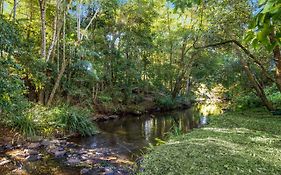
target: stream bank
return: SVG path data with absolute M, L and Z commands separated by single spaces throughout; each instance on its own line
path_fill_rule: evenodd
M 167 143 L 155 147 L 152 151 L 145 155 L 141 167 L 142 172 L 139 174 L 150 175 L 175 174 L 254 174 L 281 174 L 281 118 L 273 115 L 263 109 L 257 109 L 248 111 L 234 112 L 229 112 L 219 116 L 209 117 L 210 124 L 202 128 L 196 129 L 189 133 L 172 137 Z
M 197 127 L 198 118 L 192 114 L 191 108 L 190 110 L 166 112 L 164 113 L 156 113 L 155 115 L 129 116 L 118 119 L 96 122 L 101 132 L 91 137 L 76 137 L 61 139 L 45 140 L 41 140 L 32 143 L 28 142 L 20 144 L 6 144 L 1 146 L 2 150 L 0 154 L 0 174 L 5 174 L 9 173 L 15 174 L 18 172 L 28 174 L 61 174 L 65 175 L 70 174 L 130 174 L 135 168 L 135 161 L 146 152 L 145 147 L 157 144 L 157 139 L 164 140 L 169 137 L 168 133 L 173 131 L 173 128 L 176 124 L 184 132 L 189 132 L 192 128 Z

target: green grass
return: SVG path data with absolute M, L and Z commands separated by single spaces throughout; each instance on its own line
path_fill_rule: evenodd
M 262 110 L 257 110 L 253 111 L 228 113 L 217 117 L 212 117 L 209 124 L 203 128 L 197 129 L 187 134 L 174 137 L 166 144 L 155 147 L 151 152 L 144 156 L 144 160 L 142 164 L 143 171 L 139 174 L 151 174 L 155 175 L 160 174 L 281 174 L 281 116 L 273 116 Z
M 25 111 L 22 115 L 11 115 L 5 119 L 5 123 L 9 126 L 16 129 L 26 136 L 33 136 L 38 135 L 49 136 L 53 135 L 58 132 L 62 134 L 73 133 L 78 133 L 84 136 L 89 136 L 97 133 L 97 129 L 94 123 L 90 120 L 91 114 L 89 110 L 77 107 L 71 106 L 47 107 L 39 105 L 35 105 Z

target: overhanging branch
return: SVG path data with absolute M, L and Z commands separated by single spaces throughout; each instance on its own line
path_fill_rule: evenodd
M 216 43 L 203 46 L 195 46 L 195 42 L 193 46 L 196 49 L 203 49 L 211 47 L 217 47 L 227 44 L 234 44 L 244 51 L 244 53 L 250 57 L 256 65 L 257 64 L 262 70 L 262 71 L 267 78 L 273 82 L 275 82 L 275 81 L 267 72 L 265 68 L 251 52 L 239 42 L 236 40 L 226 40 L 228 41 L 224 41 Z

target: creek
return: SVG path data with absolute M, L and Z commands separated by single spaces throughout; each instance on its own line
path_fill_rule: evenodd
M 126 167 L 129 167 L 142 156 L 150 145 L 155 145 L 168 139 L 169 135 L 174 134 L 186 133 L 199 126 L 203 122 L 207 122 L 191 109 L 183 110 L 139 116 L 125 116 L 112 120 L 97 122 L 97 126 L 101 132 L 91 137 L 77 137 L 66 140 L 57 141 L 54 145 L 52 140 L 44 150 L 48 150 L 48 147 L 55 145 L 55 154 L 63 152 L 63 157 L 58 159 L 53 157 L 45 151 L 39 151 L 42 158 L 37 161 L 26 161 L 22 162 L 14 161 L 3 166 L 0 166 L 0 174 L 6 174 L 12 171 L 23 171 L 18 174 L 60 174 L 64 175 L 71 174 L 83 174 L 82 172 L 93 172 L 87 174 L 130 174 Z M 70 149 L 65 146 L 69 142 L 79 146 L 75 149 Z M 26 147 L 14 151 L 21 151 L 18 155 L 24 154 L 22 152 L 26 151 Z M 91 161 L 91 165 L 84 166 L 79 163 Z M 69 162 L 77 162 L 76 166 L 70 166 L 65 163 Z M 9 158 L 4 154 L 1 156 L 3 160 Z M 93 167 L 89 169 L 84 167 Z

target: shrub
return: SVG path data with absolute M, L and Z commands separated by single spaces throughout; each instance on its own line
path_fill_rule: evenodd
M 16 129 L 22 133 L 27 136 L 33 136 L 37 134 L 38 132 L 38 126 L 34 120 L 33 119 L 31 115 L 25 115 L 21 116 L 15 115 L 16 116 L 12 116 L 8 122 L 8 124 L 12 127 Z
M 175 102 L 172 98 L 171 96 L 158 96 L 160 97 L 156 98 L 156 104 L 162 108 L 166 108 L 165 109 L 169 108 L 173 108 L 175 106 Z
M 249 93 L 247 94 L 243 94 L 235 96 L 233 99 L 231 107 L 235 109 L 242 109 L 240 110 L 244 109 L 251 108 L 261 107 L 262 105 L 262 104 L 259 98 L 253 93 Z
M 279 90 L 277 88 L 275 84 L 274 85 L 265 89 L 265 92 L 268 97 L 269 100 L 277 107 L 281 107 L 281 94 Z
M 75 132 L 80 134 L 83 136 L 89 135 L 93 135 L 97 131 L 95 125 L 91 122 L 89 118 L 90 114 L 90 111 L 76 107 L 64 106 L 49 108 L 39 105 L 34 105 L 34 106 L 25 111 L 22 115 L 12 115 L 6 119 L 6 123 L 10 126 L 17 129 L 22 133 L 27 136 L 33 136 L 38 134 L 43 135 L 50 135 L 56 131 L 67 132 Z
M 77 107 L 70 107 L 65 110 L 65 114 L 57 118 L 57 126 L 63 128 L 63 129 L 71 132 L 75 132 L 79 133 L 83 136 L 92 135 L 96 133 L 96 128 L 89 118 L 90 114 L 91 114 L 89 110 L 83 109 L 81 109 Z

